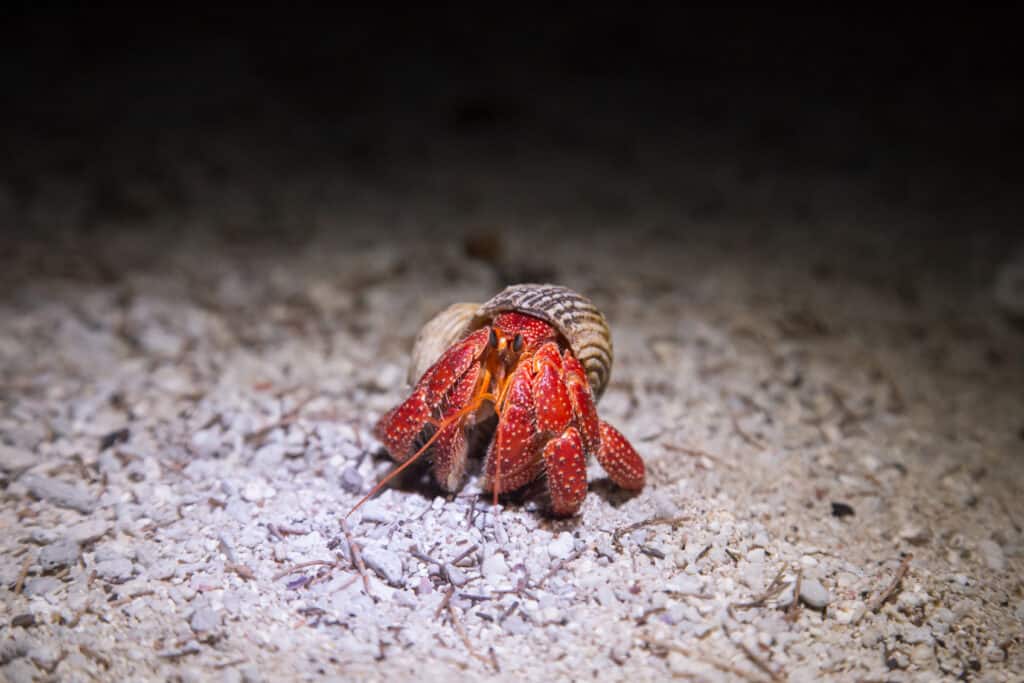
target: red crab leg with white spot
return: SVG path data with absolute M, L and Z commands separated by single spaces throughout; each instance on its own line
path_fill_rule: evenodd
M 484 329 L 474 333 L 445 352 L 441 357 L 421 378 L 408 398 L 380 418 L 374 427 L 374 436 L 383 443 L 391 456 L 398 462 L 403 462 L 414 453 L 417 438 L 428 424 L 441 424 L 432 416 L 443 408 L 444 402 L 453 407 L 462 407 L 452 400 L 444 401 L 450 390 L 458 385 L 463 376 L 476 362 L 487 345 L 488 331 Z
M 521 363 L 514 373 L 504 403 L 498 425 L 489 447 L 485 468 L 484 490 L 492 490 L 496 499 L 498 494 L 519 488 L 534 480 L 542 471 L 542 462 L 535 456 L 537 449 L 536 422 L 532 391 L 531 369 L 529 363 Z

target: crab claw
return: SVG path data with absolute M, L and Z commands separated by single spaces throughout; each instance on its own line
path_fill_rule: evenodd
M 374 434 L 397 462 L 404 463 L 425 449 L 419 447 L 428 428 L 442 426 L 432 437 L 434 468 L 437 479 L 446 490 L 456 490 L 465 470 L 466 445 L 466 433 L 474 417 L 464 410 L 471 400 L 480 370 L 478 359 L 487 343 L 487 330 L 480 330 L 452 347 L 421 377 L 411 395 L 403 402 L 382 416 L 375 425 Z

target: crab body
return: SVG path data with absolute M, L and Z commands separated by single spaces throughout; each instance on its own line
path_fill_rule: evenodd
M 586 465 L 589 456 L 594 456 L 617 485 L 633 491 L 644 487 L 644 463 L 625 437 L 597 415 L 594 382 L 606 382 L 611 353 L 609 343 L 604 374 L 588 372 L 572 344 L 571 335 L 580 332 L 558 324 L 560 319 L 546 319 L 518 310 L 529 306 L 495 306 L 498 296 L 475 317 L 474 322 L 451 336 L 457 336 L 419 376 L 409 397 L 379 419 L 374 432 L 395 460 L 407 464 L 427 450 L 432 451 L 434 477 L 445 490 L 456 491 L 464 478 L 472 432 L 498 417 L 485 454 L 483 489 L 495 495 L 518 489 L 545 475 L 554 516 L 576 515 L 587 493 Z M 518 285 L 517 293 L 534 292 L 537 286 Z

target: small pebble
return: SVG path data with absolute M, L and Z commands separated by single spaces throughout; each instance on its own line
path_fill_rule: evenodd
M 28 579 L 24 586 L 24 590 L 25 594 L 30 596 L 45 595 L 54 591 L 62 586 L 62 582 L 56 578 L 44 576 Z
M 81 545 L 88 545 L 94 543 L 108 533 L 112 526 L 110 522 L 102 519 L 90 519 L 71 526 L 67 530 L 68 537 Z
M 18 476 L 39 462 L 39 458 L 29 451 L 14 447 L 0 444 L 0 469 L 5 473 L 14 477 Z
M 531 628 L 517 613 L 503 620 L 502 625 L 505 631 L 511 635 L 525 635 L 531 632 Z
M 978 543 L 978 551 L 988 568 L 993 571 L 1000 572 L 1004 571 L 1006 567 L 1005 555 L 1001 546 L 997 543 L 989 539 L 984 539 Z
M 340 481 L 340 485 L 343 490 L 349 493 L 356 494 L 362 492 L 363 482 L 363 478 L 356 467 L 350 466 L 345 468 L 341 474 Z
M 6 664 L 0 671 L 0 679 L 13 683 L 34 683 L 38 678 L 39 670 L 27 659 L 22 658 L 14 660 Z
M 50 477 L 32 474 L 27 474 L 22 477 L 21 481 L 35 497 L 57 506 L 74 510 L 84 514 L 90 514 L 95 510 L 97 503 L 94 497 L 85 489 Z
M 74 564 L 78 559 L 80 555 L 80 547 L 76 542 L 68 538 L 65 538 L 48 545 L 41 550 L 37 561 L 44 572 L 52 571 L 62 567 Z
M 199 633 L 211 632 L 217 629 L 220 625 L 220 616 L 217 611 L 209 607 L 202 607 L 195 610 L 190 617 L 190 626 L 194 632 Z
M 404 586 L 403 564 L 400 556 L 388 549 L 378 546 L 367 546 L 362 548 L 362 555 L 365 565 L 388 583 L 394 586 Z
M 604 607 L 611 607 L 617 605 L 619 602 L 609 585 L 606 583 L 598 588 L 595 594 L 597 601 Z
M 468 577 L 461 569 L 450 563 L 445 563 L 445 572 L 448 579 L 455 587 L 463 587 L 468 581 Z
M 60 660 L 62 655 L 59 649 L 51 645 L 44 644 L 35 646 L 28 655 L 29 659 L 37 666 L 45 671 L 52 671 Z
M 494 553 L 488 557 L 483 561 L 481 569 L 484 577 L 488 582 L 493 584 L 498 581 L 507 574 L 508 568 L 503 554 L 499 553 Z
M 930 630 L 926 627 L 914 627 L 906 630 L 903 635 L 905 641 L 911 644 L 928 643 L 932 643 L 932 635 Z
M 36 625 L 36 620 L 34 615 L 30 613 L 25 613 L 13 617 L 11 621 L 11 626 L 14 627 L 29 628 Z
M 99 577 L 109 582 L 123 582 L 128 580 L 132 577 L 134 570 L 133 563 L 127 559 L 122 558 L 120 559 L 111 559 L 96 563 L 95 569 Z
M 551 557 L 555 559 L 566 559 L 571 555 L 574 547 L 574 540 L 572 534 L 568 532 L 561 532 L 556 538 L 548 544 L 548 552 Z
M 805 577 L 801 580 L 800 595 L 800 599 L 811 608 L 817 609 L 821 609 L 828 605 L 830 601 L 830 596 L 826 588 L 816 579 Z

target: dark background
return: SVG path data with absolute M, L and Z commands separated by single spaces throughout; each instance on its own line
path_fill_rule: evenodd
M 837 14 L 765 10 L 669 11 L 630 7 L 547 10 L 502 6 L 500 13 L 488 8 L 301 11 L 295 9 L 141 10 L 50 7 L 16 9 L 3 21 L 1 176 L 15 209 L 40 200 L 40 176 L 57 173 L 96 181 L 93 216 L 146 213 L 116 189 L 121 178 L 142 173 L 166 179 L 165 206 L 189 203 L 166 169 L 168 148 L 216 157 L 215 145 L 229 139 L 238 165 L 277 174 L 350 173 L 393 178 L 415 165 L 439 163 L 452 148 L 483 163 L 512 164 L 526 156 L 535 161 L 549 151 L 594 153 L 654 184 L 667 183 L 670 163 L 713 158 L 734 160 L 749 173 L 846 174 L 874 184 L 890 202 L 927 194 L 935 215 L 984 204 L 993 218 L 984 225 L 936 224 L 937 232 L 986 230 L 1012 236 L 1021 172 L 1021 93 L 1013 12 L 868 9 Z M 658 148 L 665 167 L 639 160 L 634 151 L 642 145 Z M 13 226 L 22 235 L 50 228 L 38 220 Z M 85 218 L 77 228 L 98 229 Z

